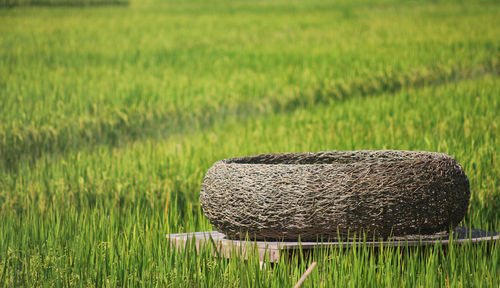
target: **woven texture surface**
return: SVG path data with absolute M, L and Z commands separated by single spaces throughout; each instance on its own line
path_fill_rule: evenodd
M 313 153 L 291 153 L 263 154 L 246 157 L 226 159 L 216 162 L 206 173 L 200 193 L 200 201 L 204 213 L 215 228 L 229 237 L 239 239 L 247 235 L 253 239 L 266 239 L 303 240 L 310 240 L 334 238 L 344 238 L 355 233 L 365 232 L 378 237 L 400 236 L 419 234 L 433 234 L 457 226 L 467 211 L 470 195 L 468 179 L 460 165 L 451 157 L 443 153 L 387 150 L 383 151 L 332 151 Z

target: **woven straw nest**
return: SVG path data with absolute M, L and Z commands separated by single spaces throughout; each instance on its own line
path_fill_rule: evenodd
M 218 161 L 207 172 L 201 188 L 200 200 L 203 211 L 213 226 L 231 238 L 244 238 L 248 235 L 252 239 L 310 240 L 340 238 L 363 232 L 378 237 L 400 236 L 420 234 L 432 234 L 455 227 L 463 218 L 468 208 L 470 195 L 468 179 L 460 165 L 450 156 L 439 152 L 390 151 L 332 151 L 313 153 L 298 153 L 264 154 Z

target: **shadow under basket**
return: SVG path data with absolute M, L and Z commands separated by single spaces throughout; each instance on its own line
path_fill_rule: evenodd
M 390 236 L 430 235 L 456 227 L 466 214 L 470 199 L 469 181 L 461 166 L 449 155 L 432 152 L 383 150 L 379 151 L 330 151 L 314 153 L 288 153 L 266 154 L 227 159 L 216 162 L 206 173 L 200 193 L 200 200 L 203 211 L 212 225 L 231 239 L 243 239 L 247 236 L 255 240 L 292 240 L 340 239 L 359 233 L 386 239 Z

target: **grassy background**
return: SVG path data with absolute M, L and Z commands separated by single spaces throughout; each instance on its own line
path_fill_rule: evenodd
M 373 149 L 400 149 L 440 151 L 451 155 L 462 164 L 471 182 L 471 205 L 463 225 L 500 231 L 499 155 L 500 35 L 499 5 L 495 2 L 310 1 L 198 2 L 149 1 L 120 6 L 78 8 L 64 7 L 22 7 L 0 10 L 0 249 L 0 285 L 11 286 L 129 286 L 293 286 L 312 259 L 320 263 L 305 285 L 317 287 L 376 286 L 499 286 L 500 280 L 499 252 L 497 247 L 454 247 L 447 253 L 438 247 L 432 251 L 400 253 L 389 248 L 371 258 L 368 249 L 348 251 L 320 251 L 307 261 L 292 260 L 292 266 L 283 262 L 261 271 L 256 256 L 245 262 L 240 259 L 222 260 L 210 256 L 209 247 L 198 253 L 191 247 L 171 253 L 164 234 L 212 229 L 199 208 L 198 195 L 203 175 L 213 162 L 222 158 L 268 152 Z
M 18 6 L 91 6 L 114 5 L 128 5 L 130 1 L 126 0 L 0 0 L 0 8 L 10 8 Z

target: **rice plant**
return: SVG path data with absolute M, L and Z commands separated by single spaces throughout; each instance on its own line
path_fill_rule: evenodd
M 462 225 L 500 232 L 499 139 L 500 84 L 499 80 L 500 6 L 494 1 L 469 2 L 315 1 L 200 2 L 164 1 L 133 2 L 127 7 L 108 6 L 88 8 L 62 7 L 17 7 L 0 10 L 0 234 L 0 285 L 5 287 L 76 286 L 243 287 L 247 286 L 282 287 L 293 286 L 313 261 L 319 263 L 302 287 L 418 287 L 498 287 L 500 283 L 499 243 L 415 249 L 396 247 L 344 249 L 325 247 L 307 256 L 299 251 L 277 263 L 261 265 L 256 251 L 247 259 L 217 257 L 210 243 L 196 251 L 193 242 L 179 250 L 172 250 L 164 234 L 212 230 L 199 205 L 199 189 L 205 172 L 216 160 L 259 153 L 373 149 L 433 150 L 451 155 L 461 164 L 470 180 L 471 203 Z

